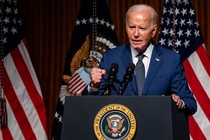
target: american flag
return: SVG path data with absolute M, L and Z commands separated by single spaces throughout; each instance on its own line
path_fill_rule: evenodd
M 170 48 L 181 56 L 189 86 L 193 93 L 197 101 L 198 109 L 194 115 L 189 117 L 190 133 L 190 138 L 196 140 L 205 140 L 210 139 L 210 78 L 210 64 L 209 60 L 199 26 L 198 22 L 196 21 L 196 17 L 195 12 L 193 8 L 191 0 L 166 0 L 163 9 L 163 13 L 161 23 L 161 27 L 159 35 L 159 39 L 158 43 L 163 46 Z
M 37 139 L 42 140 L 47 140 L 46 112 L 41 90 L 33 67 L 27 49 L 28 47 L 26 39 L 24 35 L 23 28 L 22 20 L 21 20 L 16 0 L 0 0 L 0 28 L 1 32 L 0 41 L 2 51 L 1 54 L 3 54 L 0 64 L 1 72 L 4 72 L 1 77 L 1 82 L 6 100 L 7 120 L 7 126 L 0 129 L 0 140 L 11 140 L 13 139 L 18 140 L 22 140 L 26 139 L 35 140 Z
M 89 84 L 90 80 L 89 73 L 91 68 L 98 65 L 101 59 L 104 52 L 109 49 L 115 48 L 119 44 L 115 33 L 115 29 L 111 19 L 109 11 L 107 5 L 106 0 L 81 0 L 79 12 L 77 17 L 76 22 L 72 36 L 71 41 L 66 60 L 64 70 L 63 79 L 61 85 L 59 99 L 58 97 L 56 111 L 54 119 L 53 132 L 53 139 L 59 140 L 61 136 L 62 125 L 63 121 L 63 111 L 65 100 L 65 96 L 72 95 L 80 95 L 84 88 Z

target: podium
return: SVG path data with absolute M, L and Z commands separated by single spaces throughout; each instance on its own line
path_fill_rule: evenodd
M 63 122 L 61 137 L 62 140 L 95 140 L 99 139 L 104 140 L 110 139 L 111 140 L 120 139 L 119 136 L 122 136 L 128 128 L 131 130 L 126 132 L 127 136 L 121 139 L 144 140 L 189 140 L 189 132 L 188 119 L 180 109 L 179 111 L 170 96 L 67 96 L 65 100 Z M 107 113 L 108 114 L 110 110 L 115 112 L 119 112 L 124 113 L 128 121 L 130 120 L 132 122 L 125 122 L 126 119 L 123 119 L 125 126 L 123 126 L 123 130 L 121 129 L 119 134 L 114 126 L 110 129 L 113 134 L 113 138 L 105 138 L 101 136 L 107 132 L 101 132 L 100 129 L 106 126 L 106 131 L 108 130 L 108 126 L 109 122 Z M 118 110 L 117 111 L 111 110 L 112 107 Z M 96 126 L 101 124 L 105 126 Z M 117 116 L 112 114 L 111 112 L 112 116 Z

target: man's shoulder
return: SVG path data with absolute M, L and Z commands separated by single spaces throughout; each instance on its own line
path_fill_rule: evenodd
M 170 55 L 179 56 L 179 54 L 175 52 L 169 48 L 168 48 L 155 44 L 155 48 L 159 50 L 161 52 L 165 54 Z
M 121 45 L 120 45 L 115 48 L 111 49 L 107 51 L 106 50 L 106 54 L 113 53 L 115 53 L 129 50 L 130 48 L 131 47 L 127 44 L 123 44 Z

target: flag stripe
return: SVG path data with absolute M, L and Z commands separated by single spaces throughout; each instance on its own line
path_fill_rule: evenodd
M 14 115 L 11 109 L 9 104 L 8 103 L 7 101 L 7 106 L 8 120 L 10 120 L 12 121 L 8 121 L 8 127 L 7 127 L 3 129 L 2 130 L 0 137 L 0 139 L 11 140 L 13 140 L 15 138 L 18 140 L 24 139 L 22 133 L 19 128 L 19 127 L 17 128 L 18 125 L 14 125 L 12 125 L 12 123 L 14 124 L 15 121 L 15 124 L 17 123 L 16 118 L 15 120 Z M 15 128 L 16 129 L 15 133 L 17 136 L 17 134 L 22 136 L 21 138 L 17 137 L 14 136 L 14 133 L 10 132 L 9 126 L 10 128 L 11 126 Z
M 210 64 L 209 66 L 210 61 L 209 61 L 207 52 L 204 45 L 201 45 L 196 51 L 199 56 L 199 60 L 200 59 L 202 63 L 205 68 L 205 69 L 208 74 L 208 78 L 210 75 Z M 210 93 L 209 91 L 208 93 Z
M 200 125 L 198 126 L 201 128 L 199 128 L 206 137 L 206 138 L 210 136 L 210 134 L 208 130 L 208 129 L 205 128 L 210 128 L 210 124 L 208 119 L 201 108 L 199 103 L 198 101 L 197 108 L 198 106 L 198 111 L 197 112 L 199 113 L 194 114 L 193 117 L 196 123 Z M 193 126 L 192 128 L 194 128 Z M 195 129 L 197 129 L 196 127 Z
M 2 134 L 2 139 L 9 140 L 13 140 L 15 138 L 12 138 L 12 136 L 9 130 L 7 129 L 3 129 L 2 132 L 3 136 Z M 18 140 L 18 139 L 17 138 L 17 140 Z M 20 139 L 19 138 L 19 140 L 20 140 Z
M 18 90 L 23 92 L 24 89 L 19 85 L 22 85 L 22 82 L 19 80 L 14 83 L 11 82 L 13 81 L 10 81 L 11 75 L 18 77 L 20 75 L 17 73 L 12 74 L 10 73 L 5 73 L 5 85 L 9 86 L 11 88 L 5 88 L 5 93 L 10 93 L 9 95 L 7 94 L 5 95 L 10 105 L 13 112 L 17 112 L 14 114 L 20 128 L 23 134 L 26 139 L 34 139 L 36 138 L 34 134 L 32 133 L 33 131 L 31 126 L 29 122 L 17 96 L 15 91 Z M 8 55 L 6 60 L 8 61 L 10 60 L 9 64 L 10 64 L 11 66 L 12 62 L 10 55 Z M 21 127 L 22 124 L 25 127 Z M 6 70 L 7 72 L 7 68 L 5 65 Z M 16 71 L 12 71 L 10 72 L 14 72 Z M 12 88 L 14 87 L 15 89 Z M 24 97 L 23 95 L 22 98 Z M 10 131 L 12 131 L 11 129 Z M 12 85 L 13 84 L 15 85 Z
M 86 85 L 87 84 L 82 83 L 84 84 L 80 84 L 82 85 L 75 87 L 73 90 L 72 88 L 72 92 L 77 93 L 81 93 L 84 88 Z
M 71 92 L 69 93 L 76 93 L 81 92 L 81 88 L 82 90 L 84 86 L 85 87 L 86 84 L 82 81 L 80 81 L 78 87 L 76 84 L 72 87 L 71 88 L 69 91 Z
M 81 80 L 81 79 L 78 74 L 77 74 L 73 76 L 69 83 L 70 88 L 72 86 L 73 86 L 74 83 L 76 83 Z
M 27 67 L 28 67 L 30 73 L 36 88 L 38 91 L 38 92 L 42 98 L 41 90 L 36 74 L 32 65 L 32 63 L 30 59 L 30 57 L 28 53 L 28 48 L 27 50 L 28 46 L 26 40 L 26 38 L 24 37 L 20 44 L 21 45 L 24 47 L 19 47 L 20 52 L 23 57 L 24 61 L 25 62 Z
M 190 130 L 190 134 L 193 139 L 196 140 L 206 140 L 206 139 L 199 126 L 195 121 L 193 117 L 191 117 L 193 116 L 189 117 Z
M 183 62 L 186 73 L 186 76 L 188 80 L 188 82 L 193 92 L 193 93 L 195 96 L 201 107 L 208 119 L 209 121 L 210 119 L 210 110 L 208 108 L 210 105 L 210 101 L 207 95 L 207 94 L 200 83 L 197 77 L 196 76 L 196 72 L 195 74 L 188 60 L 187 60 Z
M 207 71 L 204 66 L 203 63 L 202 63 L 200 58 L 202 58 L 202 57 L 201 53 L 199 57 L 197 51 L 193 53 L 188 59 L 189 62 L 193 70 L 196 75 L 196 78 L 197 76 L 199 82 L 202 86 L 204 91 L 206 92 L 204 93 L 210 93 L 210 78 L 207 72 Z M 210 95 L 207 94 L 208 98 L 210 98 Z
M 7 104 L 7 108 L 8 118 L 10 121 L 8 121 L 8 127 L 4 129 L 3 128 L 4 139 L 7 139 L 5 140 L 10 139 L 23 140 L 24 138 L 23 134 L 16 119 L 12 110 L 10 104 Z M 8 100 L 7 101 L 8 103 Z
M 79 86 L 83 83 L 84 83 L 81 78 L 78 78 L 78 79 L 72 82 L 71 81 L 69 87 L 73 92 L 74 88 Z

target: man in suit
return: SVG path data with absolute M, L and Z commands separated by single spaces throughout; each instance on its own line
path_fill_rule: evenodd
M 135 95 L 147 96 L 151 95 L 164 96 L 170 95 L 176 104 L 178 108 L 185 109 L 190 116 L 195 113 L 197 109 L 196 101 L 193 95 L 188 86 L 183 67 L 179 55 L 168 49 L 157 45 L 152 39 L 155 35 L 157 30 L 157 22 L 158 16 L 154 9 L 147 5 L 141 4 L 139 5 L 135 5 L 129 8 L 126 14 L 126 30 L 129 41 L 129 45 L 122 45 L 114 49 L 109 50 L 104 54 L 99 66 L 99 68 L 93 68 L 90 74 L 91 78 L 91 82 L 88 88 L 89 93 L 94 91 L 100 95 L 104 95 L 108 93 L 110 95 L 118 95 L 118 91 L 125 85 L 119 83 L 115 81 L 111 87 L 109 83 L 110 68 L 113 63 L 115 63 L 119 66 L 118 71 L 116 75 L 116 80 L 123 81 L 127 66 L 131 63 L 137 64 L 139 54 L 143 55 L 143 59 L 144 75 L 145 79 L 143 83 L 143 88 L 138 92 L 138 84 L 136 78 L 136 71 L 128 78 L 132 78 L 131 79 L 126 86 L 122 94 L 126 96 Z

